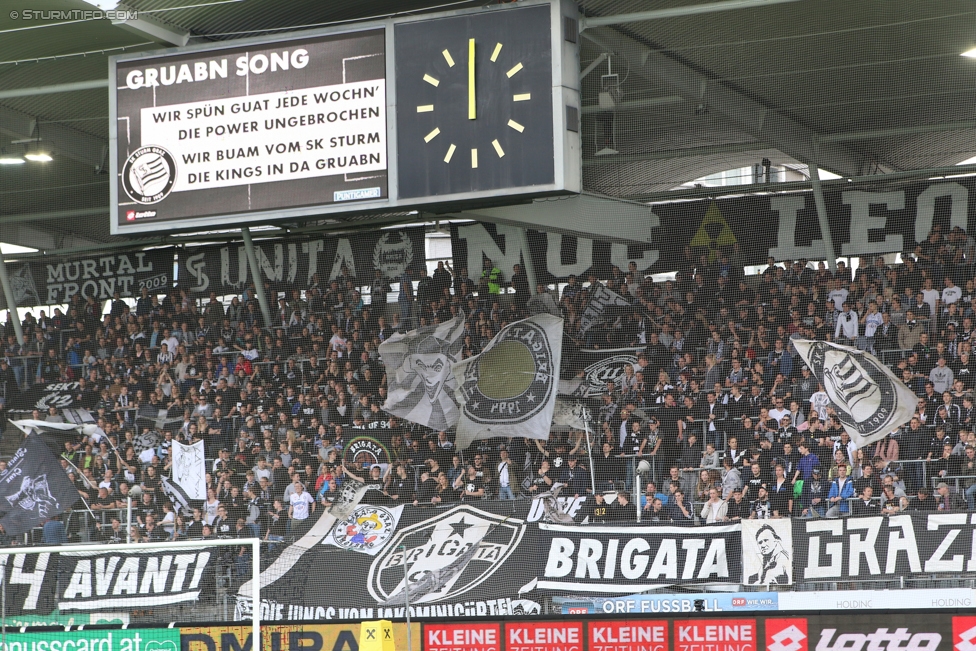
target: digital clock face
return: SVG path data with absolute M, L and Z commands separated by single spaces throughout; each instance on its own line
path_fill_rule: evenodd
M 549 6 L 541 5 L 396 25 L 395 32 L 396 54 L 399 196 L 404 197 L 434 196 L 546 185 L 554 182 L 553 136 L 552 43 Z

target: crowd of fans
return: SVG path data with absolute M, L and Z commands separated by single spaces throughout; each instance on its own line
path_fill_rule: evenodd
M 19 345 L 8 317 L 0 376 L 6 411 L 37 384 L 77 381 L 72 403 L 91 412 L 105 438 L 81 438 L 66 447 L 64 464 L 92 512 L 107 512 L 100 534 L 110 540 L 126 536 L 118 510 L 136 495 L 136 539 L 156 540 L 257 534 L 271 542 L 302 532 L 307 519 L 336 499 L 344 481 L 353 478 L 372 485 L 367 500 L 421 505 L 537 495 L 562 482 L 562 495 L 589 496 L 579 518 L 591 521 L 636 519 L 693 524 L 757 517 L 827 517 L 923 510 L 973 509 L 976 491 L 972 342 L 974 331 L 973 239 L 957 228 L 945 234 L 938 228 L 896 267 L 862 258 L 854 274 L 841 261 L 833 273 L 822 263 L 771 260 L 758 279 L 746 278 L 738 245 L 712 259 L 686 249 L 675 279 L 657 283 L 631 265 L 531 291 L 528 277 L 518 265 L 506 274 L 489 260 L 473 275 L 442 262 L 430 276 L 425 270 L 395 278 L 312 277 L 308 287 L 263 286 L 276 310 L 267 324 L 250 288 L 226 304 L 213 295 L 200 301 L 180 291 L 158 296 L 145 292 L 132 305 L 116 296 L 107 306 L 74 295 L 66 310 L 23 319 L 25 345 Z M 451 436 L 385 414 L 386 377 L 377 346 L 396 332 L 462 315 L 466 322 L 462 357 L 478 354 L 504 324 L 542 310 L 565 317 L 564 376 L 581 373 L 577 349 L 637 347 L 637 360 L 592 403 L 592 444 L 582 431 L 553 432 L 548 441 L 485 439 L 466 451 L 454 450 Z M 791 345 L 797 337 L 836 341 L 871 351 L 884 359 L 919 396 L 916 416 L 909 425 L 868 448 L 855 449 L 825 394 Z M 172 506 L 160 482 L 168 472 L 172 441 L 205 441 L 208 499 L 186 513 Z M 368 467 L 343 461 L 343 445 L 363 429 L 382 441 L 390 452 L 390 465 Z M 581 332 L 580 316 L 598 284 L 626 297 L 632 306 L 611 309 L 602 323 Z M 641 496 L 634 505 L 628 492 L 642 481 Z M 34 418 L 62 419 L 54 408 Z M 608 505 L 603 493 L 613 490 L 615 505 Z

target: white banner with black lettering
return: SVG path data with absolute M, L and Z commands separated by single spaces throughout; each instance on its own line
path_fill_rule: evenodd
M 575 594 L 590 593 L 613 594 L 630 594 L 682 584 L 707 583 L 740 583 L 742 574 L 740 548 L 742 527 L 738 524 L 702 527 L 640 526 L 581 526 L 548 524 L 539 522 L 540 549 L 543 555 L 541 573 L 531 586 L 539 590 Z

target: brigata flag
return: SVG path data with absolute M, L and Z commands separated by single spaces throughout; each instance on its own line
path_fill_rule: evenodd
M 908 422 L 913 417 L 917 396 L 873 355 L 857 349 L 828 342 L 797 339 L 792 342 L 802 358 L 822 385 L 845 429 L 859 448 L 877 441 Z
M 547 314 L 539 314 L 506 326 L 491 340 L 482 353 L 454 365 L 453 372 L 459 383 L 456 395 L 460 410 L 460 418 L 457 426 L 456 447 L 464 450 L 475 439 L 513 436 L 547 440 L 556 400 L 561 358 L 563 319 Z
M 0 474 L 0 526 L 8 536 L 17 536 L 70 509 L 79 499 L 79 493 L 68 477 L 57 458 L 51 452 L 41 437 L 34 435 L 27 437 L 9 462 L 6 470 Z
M 459 360 L 463 343 L 464 325 L 463 315 L 440 324 L 424 327 L 402 334 L 396 333 L 377 348 L 388 373 L 388 397 L 383 407 L 386 412 L 436 430 L 445 430 L 457 424 L 459 415 L 454 395 L 458 385 L 451 367 Z
M 170 451 L 173 456 L 172 465 L 172 479 L 185 493 L 189 500 L 207 500 L 206 479 L 206 465 L 203 440 L 190 445 L 185 445 L 174 441 Z
M 591 292 L 590 299 L 579 319 L 579 330 L 582 335 L 592 327 L 603 320 L 607 308 L 614 307 L 627 307 L 631 305 L 629 300 L 602 285 L 597 285 Z

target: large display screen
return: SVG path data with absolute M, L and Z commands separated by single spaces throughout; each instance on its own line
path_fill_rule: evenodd
M 205 53 L 118 62 L 116 67 L 117 97 L 117 154 L 119 219 L 124 222 L 167 221 L 387 197 L 387 158 L 385 37 L 383 29 Z
M 113 57 L 110 64 L 110 147 L 113 233 L 160 232 L 342 213 L 376 213 L 451 205 L 452 209 L 497 203 L 500 197 L 527 198 L 580 191 L 579 125 L 566 116 L 579 114 L 576 6 L 568 0 L 530 0 L 525 3 L 394 19 L 275 37 Z

